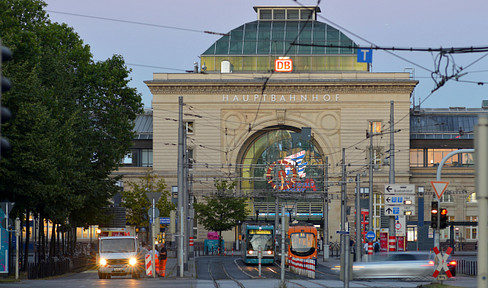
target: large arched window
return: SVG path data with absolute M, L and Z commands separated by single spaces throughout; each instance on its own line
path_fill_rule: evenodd
M 323 193 L 324 171 L 323 155 L 319 150 L 311 135 L 311 128 L 305 127 L 301 129 L 285 126 L 273 126 L 258 132 L 249 139 L 241 155 L 241 191 L 245 194 L 253 197 L 269 196 L 279 194 L 293 195 L 306 193 L 313 194 Z

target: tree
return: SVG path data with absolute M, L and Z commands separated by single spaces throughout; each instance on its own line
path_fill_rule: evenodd
M 128 181 L 127 183 L 130 188 L 129 190 L 122 191 L 122 206 L 126 207 L 127 223 L 141 227 L 149 227 L 148 211 L 153 206 L 148 197 L 147 193 L 154 193 L 159 194 L 159 199 L 155 205 L 160 211 L 160 217 L 169 217 L 170 211 L 175 209 L 174 204 L 168 200 L 170 193 L 166 188 L 166 184 L 164 178 L 158 178 L 158 175 L 149 173 L 149 170 L 143 178 L 142 178 L 140 182 L 136 182 Z
M 230 182 L 227 180 L 215 180 L 214 184 L 216 191 L 212 196 L 204 196 L 204 203 L 194 203 L 194 207 L 197 219 L 207 230 L 219 232 L 219 248 L 221 248 L 222 231 L 227 231 L 233 228 L 240 221 L 244 221 L 248 214 L 246 207 L 246 202 L 247 198 L 234 196 L 234 190 L 237 184 L 235 181 Z
M 3 73 L 13 82 L 13 89 L 1 100 L 12 112 L 14 119 L 2 127 L 2 135 L 9 139 L 12 146 L 12 152 L 0 160 L 0 200 L 16 202 L 13 213 L 20 217 L 33 213 L 60 225 L 65 225 L 68 219 L 71 227 L 96 224 L 109 200 L 118 190 L 116 183 L 118 179 L 111 177 L 112 171 L 116 169 L 132 145 L 134 119 L 142 110 L 141 97 L 134 88 L 128 87 L 130 69 L 127 68 L 122 57 L 117 54 L 105 61 L 93 62 L 89 46 L 85 45 L 76 32 L 65 24 L 51 23 L 44 10 L 45 2 L 38 0 L 0 0 L 0 28 L 3 45 L 9 47 L 13 54 L 13 60 L 2 67 Z

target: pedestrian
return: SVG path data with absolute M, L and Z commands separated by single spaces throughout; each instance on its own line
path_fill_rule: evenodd
M 167 260 L 167 249 L 164 242 L 160 244 L 159 251 L 159 273 L 158 273 L 161 277 L 165 277 L 166 264 Z
M 380 245 L 378 241 L 377 240 L 374 244 L 374 252 L 376 253 L 380 251 Z

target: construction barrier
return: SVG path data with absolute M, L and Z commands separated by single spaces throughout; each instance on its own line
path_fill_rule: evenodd
M 310 259 L 306 259 L 293 257 L 289 257 L 289 261 L 288 263 L 292 272 L 297 274 L 300 275 L 315 279 L 316 263 L 317 258 Z
M 389 251 L 392 252 L 396 251 L 396 241 L 395 236 L 389 236 L 388 247 L 389 247 Z
M 374 243 L 370 242 L 368 244 L 368 255 L 373 255 L 373 244 Z
M 145 255 L 145 259 L 146 275 L 149 276 L 153 276 L 152 271 L 152 254 L 147 254 Z M 155 257 L 155 270 L 158 271 L 159 264 L 159 260 L 157 254 Z

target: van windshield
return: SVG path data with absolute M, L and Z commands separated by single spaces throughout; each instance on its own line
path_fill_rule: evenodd
M 136 247 L 135 240 L 133 239 L 122 239 L 118 238 L 120 239 L 102 239 L 100 242 L 100 252 L 105 253 L 117 253 L 136 252 Z

